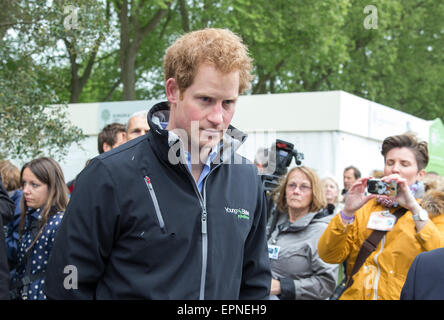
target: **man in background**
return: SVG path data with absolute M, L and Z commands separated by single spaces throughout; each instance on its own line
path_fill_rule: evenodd
M 109 151 L 113 149 L 126 142 L 126 129 L 124 125 L 119 123 L 112 123 L 105 126 L 99 134 L 98 137 L 98 150 L 99 154 Z M 77 176 L 66 184 L 71 195 L 73 191 L 76 183 Z M 85 164 L 85 168 L 88 164 L 90 159 L 89 158 Z
M 355 182 L 360 178 L 361 178 L 361 173 L 357 168 L 353 166 L 350 166 L 344 169 L 343 178 L 344 188 L 341 193 L 344 197 L 344 203 L 345 201 L 345 197 L 348 191 Z
M 119 123 L 112 123 L 105 126 L 99 134 L 98 137 L 98 148 L 99 154 L 106 152 L 126 142 L 126 129 L 124 125 Z
M 139 111 L 133 114 L 132 114 L 128 121 L 126 131 L 126 135 L 127 141 L 129 141 L 138 137 L 144 135 L 148 132 L 150 128 L 148 124 L 147 119 L 148 111 Z

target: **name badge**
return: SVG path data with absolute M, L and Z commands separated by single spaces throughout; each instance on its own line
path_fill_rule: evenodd
M 268 250 L 269 258 L 275 260 L 277 260 L 279 255 L 280 247 L 278 246 L 272 245 L 268 245 Z
M 373 212 L 371 215 L 367 225 L 367 228 L 374 230 L 385 231 L 391 231 L 396 221 L 396 217 L 393 215 L 388 211 L 381 211 L 377 212 Z

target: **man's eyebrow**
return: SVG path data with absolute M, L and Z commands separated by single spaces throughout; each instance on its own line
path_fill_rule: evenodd
M 195 98 L 196 97 L 206 97 L 214 99 L 219 99 L 219 98 L 215 97 L 218 95 L 214 93 L 214 94 L 207 92 L 200 92 L 198 91 L 194 93 Z M 236 101 L 238 99 L 239 95 L 237 95 L 237 96 L 225 98 L 220 98 L 222 100 L 227 101 L 225 100 L 229 100 Z

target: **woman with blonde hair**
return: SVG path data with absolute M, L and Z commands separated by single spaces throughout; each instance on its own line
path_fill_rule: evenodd
M 336 213 L 343 208 L 343 203 L 340 202 L 340 190 L 338 184 L 335 179 L 331 176 L 327 176 L 322 179 L 322 183 L 324 188 L 324 191 L 326 198 L 328 208 Z
M 23 191 L 22 207 L 19 228 L 18 250 L 12 275 L 11 290 L 11 299 L 25 299 L 42 300 L 46 298 L 42 288 L 44 281 L 46 266 L 53 244 L 54 238 L 68 203 L 68 192 L 62 171 L 58 163 L 51 158 L 43 157 L 31 161 L 23 166 L 20 175 L 20 179 Z
M 317 251 L 317 241 L 327 226 L 331 218 L 330 212 L 326 209 L 327 204 L 322 184 L 316 172 L 312 169 L 302 166 L 291 169 L 281 182 L 277 192 L 277 210 L 270 220 L 269 225 L 270 232 L 268 242 L 272 274 L 271 295 L 280 299 L 294 299 L 299 300 L 326 299 L 332 294 L 335 287 L 337 275 L 337 266 L 325 263 L 319 257 Z
M 20 189 L 20 170 L 8 160 L 0 160 L 0 174 L 2 178 L 4 187 L 6 190 L 10 198 L 14 201 L 16 208 L 17 213 L 19 205 L 21 199 L 22 193 Z M 13 219 L 13 215 L 9 217 L 3 217 L 4 219 L 3 221 L 5 225 Z

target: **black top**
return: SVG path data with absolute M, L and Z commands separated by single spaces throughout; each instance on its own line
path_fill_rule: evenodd
M 47 270 L 45 294 L 50 298 L 67 299 L 260 299 L 268 297 L 271 278 L 265 233 L 266 210 L 261 182 L 254 165 L 246 163 L 245 158 L 242 164 L 213 164 L 200 193 L 192 176 L 185 165 L 181 163 L 172 164 L 168 159 L 168 132 L 150 120 L 154 113 L 169 110 L 165 102 L 153 107 L 149 114 L 150 131 L 146 134 L 97 157 L 79 174 L 73 194 L 57 235 Z M 68 273 L 63 272 L 67 265 L 76 266 L 78 286 L 75 290 L 63 285 Z M 233 154 L 237 163 L 243 159 Z

